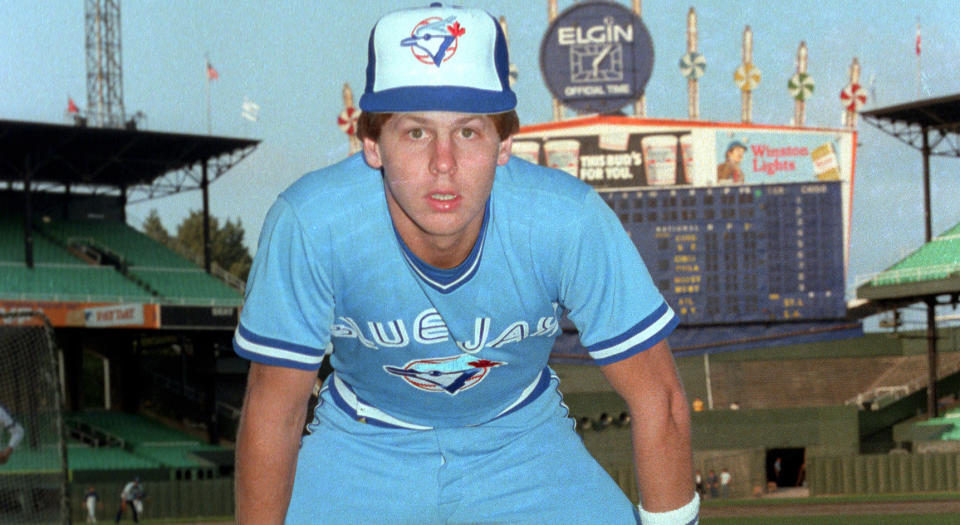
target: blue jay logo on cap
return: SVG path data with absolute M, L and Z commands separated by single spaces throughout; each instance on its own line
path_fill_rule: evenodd
M 445 392 L 452 395 L 475 386 L 485 377 L 491 368 L 505 364 L 501 362 L 479 359 L 474 356 L 464 354 L 450 357 L 423 359 L 411 361 L 402 367 L 388 366 L 383 367 L 386 372 L 401 377 L 410 385 L 421 390 L 436 392 Z
M 413 54 L 421 63 L 432 64 L 440 67 L 441 63 L 451 58 L 456 52 L 459 37 L 463 35 L 466 31 L 457 20 L 455 16 L 450 16 L 446 18 L 432 17 L 423 20 L 414 27 L 410 37 L 405 38 L 400 42 L 401 46 L 410 47 Z

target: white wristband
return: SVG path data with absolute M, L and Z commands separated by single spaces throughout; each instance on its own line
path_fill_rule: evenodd
M 700 498 L 698 493 L 694 493 L 693 499 L 687 504 L 679 508 L 670 511 L 662 512 L 652 512 L 646 511 L 638 503 L 638 508 L 642 525 L 697 525 L 699 522 L 699 516 Z

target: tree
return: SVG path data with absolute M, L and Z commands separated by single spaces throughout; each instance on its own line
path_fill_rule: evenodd
M 252 258 L 248 250 L 243 244 L 244 231 L 241 220 L 237 218 L 236 222 L 228 219 L 221 229 L 217 217 L 209 217 L 210 239 L 210 257 L 211 261 L 226 269 L 232 274 L 243 280 L 247 278 L 252 262 Z M 193 210 L 181 223 L 177 229 L 176 240 L 190 251 L 202 257 L 204 252 L 203 245 L 203 215 L 201 210 Z
M 209 220 L 210 236 L 210 260 L 244 281 L 247 277 L 252 263 L 252 257 L 243 242 L 245 232 L 239 217 L 235 222 L 228 219 L 222 228 L 219 225 L 219 220 L 211 216 Z M 157 210 L 153 209 L 143 223 L 143 231 L 152 238 L 169 246 L 184 249 L 202 261 L 203 253 L 203 215 L 201 210 L 194 210 L 179 224 L 175 238 L 169 234 L 160 220 Z
M 156 209 L 152 209 L 142 225 L 143 231 L 152 238 L 164 244 L 168 244 L 171 239 L 169 234 L 163 225 Z

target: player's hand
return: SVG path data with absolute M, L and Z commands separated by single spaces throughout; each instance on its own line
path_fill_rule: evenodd
M 13 451 L 12 447 L 7 447 L 7 448 L 1 451 L 0 452 L 0 465 L 4 464 L 7 462 Z

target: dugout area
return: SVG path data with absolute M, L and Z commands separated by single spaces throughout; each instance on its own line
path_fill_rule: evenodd
M 66 497 L 74 520 L 81 520 L 80 497 L 89 485 L 97 490 L 104 507 L 102 517 L 113 517 L 122 485 L 138 475 L 148 491 L 147 518 L 232 514 L 233 439 L 246 376 L 246 363 L 234 358 L 231 341 L 242 299 L 242 285 L 210 262 L 209 253 L 187 254 L 153 240 L 126 223 L 126 204 L 194 190 L 205 218 L 209 217 L 208 186 L 255 150 L 259 140 L 116 129 L 0 121 L 0 313 L 34 311 L 49 324 L 57 372 L 38 376 L 55 381 L 63 408 L 61 420 L 69 486 Z M 34 487 L 37 473 L 49 471 L 34 460 L 38 450 L 49 447 L 37 444 L 38 425 L 26 424 L 26 437 L 6 465 L 0 465 L 0 500 L 8 493 L 5 485 Z M 39 389 L 33 374 L 5 375 L 0 380 L 0 402 L 9 403 L 15 419 L 32 422 L 38 407 L 20 401 Z M 0 503 L 0 523 L 34 522 L 36 508 L 53 505 L 27 490 L 11 504 Z M 7 330 L 20 329 L 16 316 L 4 316 L 0 323 Z M 6 343 L 0 351 L 11 353 Z

